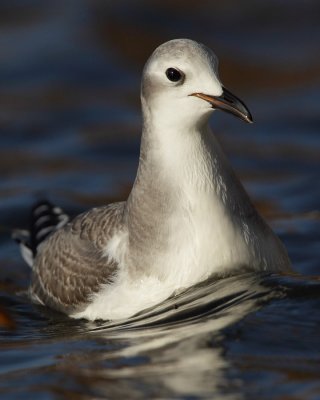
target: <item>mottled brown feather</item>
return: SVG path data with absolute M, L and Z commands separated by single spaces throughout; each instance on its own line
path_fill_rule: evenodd
M 68 313 L 83 310 L 93 294 L 98 292 L 103 284 L 111 283 L 117 269 L 117 263 L 106 254 L 106 247 L 111 237 L 122 229 L 122 220 L 125 203 L 115 203 L 107 206 L 93 209 L 76 217 L 73 221 L 51 235 L 40 247 L 34 263 L 30 293 L 32 298 L 56 310 Z

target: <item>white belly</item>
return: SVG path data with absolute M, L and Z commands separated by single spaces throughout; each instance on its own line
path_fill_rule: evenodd
M 181 215 L 176 215 L 172 221 L 172 235 L 173 239 L 169 247 L 157 267 L 161 278 L 168 279 L 171 283 L 181 287 L 186 287 L 203 280 L 215 273 L 221 275 L 225 275 L 231 270 L 244 265 L 250 265 L 252 256 L 245 236 L 239 227 L 233 223 L 229 215 L 227 215 L 223 206 L 219 201 L 213 202 L 212 196 L 208 194 L 208 196 L 202 196 L 201 202 L 190 203 L 183 209 L 181 209 Z

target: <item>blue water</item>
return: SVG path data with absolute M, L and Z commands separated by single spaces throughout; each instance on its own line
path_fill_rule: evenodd
M 80 0 L 36 1 L 2 0 L 0 8 L 0 316 L 5 312 L 12 324 L 0 322 L 0 399 L 7 399 L 141 399 L 320 399 L 320 261 L 320 135 L 319 98 L 320 86 L 319 23 L 320 7 L 317 1 L 228 1 L 224 2 L 160 1 L 125 1 L 115 2 Z M 91 207 L 126 198 L 135 176 L 139 153 L 140 123 L 139 89 L 141 72 L 146 59 L 158 44 L 175 37 L 189 37 L 203 42 L 215 50 L 220 60 L 220 76 L 226 86 L 245 101 L 254 116 L 255 124 L 250 126 L 217 111 L 212 119 L 212 127 L 255 204 L 286 245 L 297 276 L 275 276 L 247 274 L 222 280 L 205 282 L 121 324 L 75 321 L 46 309 L 33 306 L 23 294 L 31 275 L 9 233 L 14 227 L 27 227 L 29 208 L 37 197 L 45 195 L 73 215 Z

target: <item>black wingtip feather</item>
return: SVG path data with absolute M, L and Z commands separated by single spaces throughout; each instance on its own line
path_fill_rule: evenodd
M 29 220 L 29 230 L 23 230 L 17 229 L 12 232 L 12 238 L 18 243 L 19 243 L 22 256 L 31 268 L 32 268 L 34 259 L 37 253 L 38 247 L 50 234 L 67 224 L 69 221 L 69 217 L 65 214 L 61 208 L 55 206 L 47 200 L 40 200 L 32 207 Z
M 32 208 L 30 218 L 30 237 L 29 246 L 34 256 L 36 255 L 39 244 L 45 240 L 50 234 L 66 224 L 69 220 L 69 217 L 65 214 L 61 208 L 55 206 L 47 200 L 41 200 L 36 203 Z

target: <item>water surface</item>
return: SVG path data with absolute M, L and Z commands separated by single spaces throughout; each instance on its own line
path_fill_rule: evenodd
M 320 318 L 319 155 L 320 30 L 318 20 L 320 9 L 317 1 L 227 1 L 223 2 L 163 1 L 121 1 L 117 2 L 78 0 L 48 2 L 11 0 L 0 2 L 0 301 L 0 397 L 4 399 L 79 399 L 113 398 L 210 399 L 320 399 Z M 126 198 L 135 176 L 138 158 L 141 120 L 139 98 L 140 75 L 144 62 L 154 48 L 163 41 L 178 37 L 188 37 L 204 42 L 215 50 L 220 60 L 220 75 L 225 85 L 247 103 L 253 113 L 255 124 L 250 126 L 217 111 L 212 120 L 212 127 L 257 207 L 286 245 L 297 276 L 285 276 L 246 274 L 222 280 L 205 282 L 129 320 L 118 323 L 75 321 L 46 309 L 33 306 L 22 294 L 28 284 L 30 272 L 21 259 L 16 244 L 10 240 L 11 228 L 28 226 L 28 209 L 37 197 L 46 196 L 64 208 L 72 215 L 91 207 Z

